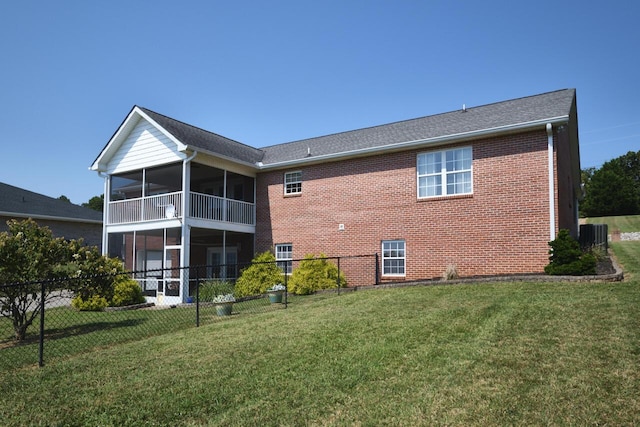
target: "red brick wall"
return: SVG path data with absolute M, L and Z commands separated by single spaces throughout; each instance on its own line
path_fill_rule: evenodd
M 402 239 L 406 241 L 406 280 L 440 277 L 450 263 L 456 265 L 461 276 L 540 272 L 548 262 L 549 217 L 546 130 L 522 134 L 481 140 L 457 146 L 473 146 L 473 195 L 417 200 L 416 154 L 430 150 L 413 150 L 262 173 L 257 176 L 257 204 L 256 251 L 263 251 L 278 243 L 293 243 L 294 258 L 301 258 L 306 254 L 323 252 L 329 256 L 339 256 L 380 253 L 382 240 Z M 283 195 L 283 173 L 295 170 L 303 170 L 302 195 L 287 197 Z M 344 224 L 344 231 L 338 230 L 339 224 Z

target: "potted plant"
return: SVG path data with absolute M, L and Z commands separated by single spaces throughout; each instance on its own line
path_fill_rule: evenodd
M 213 302 L 215 306 L 217 315 L 220 316 L 226 316 L 231 315 L 234 301 L 235 303 L 235 297 L 231 294 L 224 294 L 222 295 L 218 295 L 213 298 Z
M 268 295 L 269 297 L 270 303 L 282 303 L 282 301 L 283 295 L 286 289 L 286 287 L 282 284 L 276 284 L 267 290 Z

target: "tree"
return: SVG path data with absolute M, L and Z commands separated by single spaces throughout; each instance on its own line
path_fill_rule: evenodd
M 104 205 L 104 194 L 101 195 L 92 197 L 87 203 L 83 203 L 82 206 L 85 207 L 101 212 L 103 211 Z
M 586 195 L 580 206 L 580 212 L 582 216 L 604 216 L 631 215 L 640 213 L 640 150 L 636 153 L 630 151 L 624 155 L 604 163 L 600 169 L 589 168 L 582 171 L 582 177 Z
M 24 221 L 8 220 L 8 231 L 0 233 L 0 284 L 12 284 L 0 287 L 0 315 L 8 318 L 12 321 L 16 340 L 24 340 L 27 329 L 39 315 L 42 299 L 46 301 L 59 294 L 60 289 L 55 286 L 49 286 L 43 296 L 40 292 L 40 286 L 32 283 L 40 280 L 55 279 L 65 275 L 60 266 L 70 261 L 67 243 L 64 239 L 54 237 L 49 229 L 45 227 L 39 227 L 33 220 L 29 219 Z
M 25 340 L 27 330 L 39 315 L 42 306 L 70 291 L 82 296 L 98 294 L 109 296 L 109 302 L 114 295 L 114 284 L 127 278 L 121 275 L 116 276 L 124 270 L 120 261 L 101 256 L 97 248 L 84 245 L 82 240 L 67 240 L 55 237 L 47 227 L 41 227 L 30 219 L 24 221 L 8 220 L 8 231 L 0 233 L 0 291 L 0 315 L 9 318 L 12 322 L 16 341 Z M 48 281 L 43 294 L 41 285 L 42 281 Z
M 71 203 L 71 201 L 67 196 L 63 195 L 62 195 L 58 197 L 58 200 L 65 201 L 63 202 Z

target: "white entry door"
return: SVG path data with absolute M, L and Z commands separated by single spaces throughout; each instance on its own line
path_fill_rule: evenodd
M 182 285 L 183 269 L 180 269 L 181 246 L 165 246 L 164 257 L 165 261 L 164 266 L 164 297 L 163 304 L 168 305 L 182 303 L 182 298 L 181 293 Z

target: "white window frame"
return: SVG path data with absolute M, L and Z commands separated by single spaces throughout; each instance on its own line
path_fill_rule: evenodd
M 473 151 L 471 146 L 419 153 L 416 160 L 417 186 L 417 195 L 419 199 L 473 194 Z M 462 181 L 456 182 L 456 179 L 462 177 Z
M 382 275 L 386 277 L 406 277 L 406 240 L 383 240 L 381 244 L 382 254 Z M 390 261 L 388 267 L 386 261 Z
M 302 193 L 302 171 L 298 170 L 299 171 L 284 172 L 284 195 L 296 195 Z
M 284 243 L 280 244 L 275 244 L 275 253 L 276 263 L 278 267 L 282 270 L 283 274 L 291 275 L 292 273 L 293 247 L 293 243 Z

